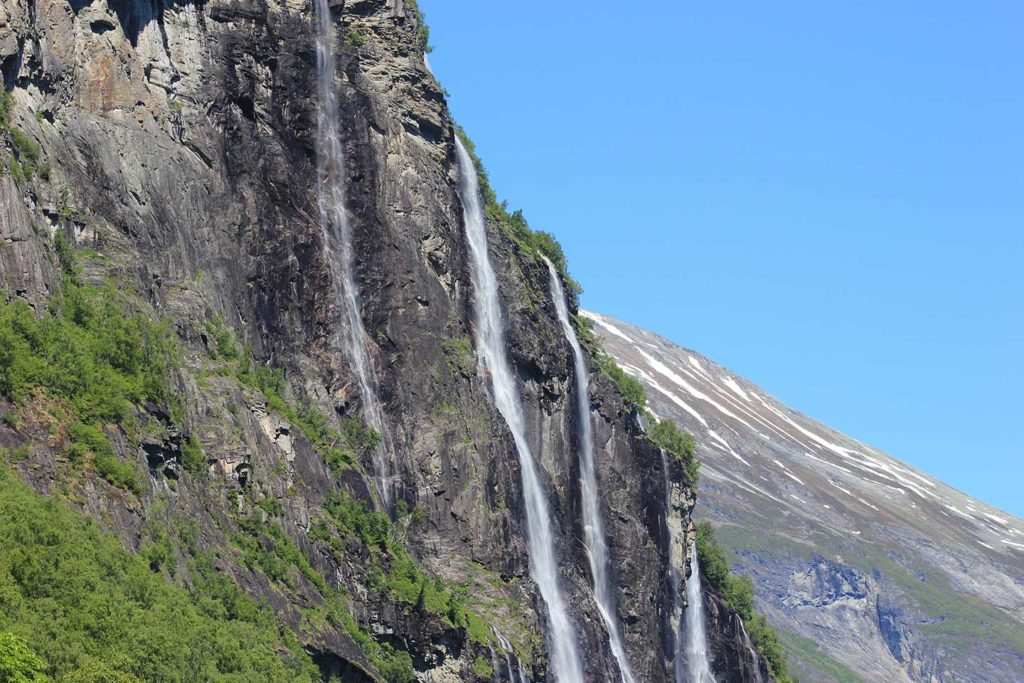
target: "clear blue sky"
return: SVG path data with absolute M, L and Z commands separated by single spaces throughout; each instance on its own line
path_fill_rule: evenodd
M 1007 511 L 1024 517 L 1024 137 L 1024 4 L 1018 1 L 639 3 L 573 0 L 500 3 L 463 0 L 419 0 L 432 28 L 432 67 L 450 93 L 453 113 L 474 139 L 500 196 L 525 212 L 533 227 L 554 232 L 564 245 L 573 275 L 585 285 L 584 306 L 654 330 L 729 367 L 788 404 Z

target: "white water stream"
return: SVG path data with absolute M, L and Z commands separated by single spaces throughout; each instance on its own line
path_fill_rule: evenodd
M 684 609 L 682 593 L 682 583 L 681 571 L 673 560 L 679 552 L 677 539 L 670 527 L 669 536 L 670 575 L 672 586 L 673 603 L 670 621 L 674 629 L 673 648 L 673 667 L 675 683 L 687 683 L 687 670 L 684 643 L 681 629 L 681 625 Z M 666 451 L 662 450 L 661 455 L 666 494 L 665 505 L 666 515 L 672 510 L 671 485 Z
M 461 193 L 468 246 L 470 252 L 475 314 L 475 340 L 478 356 L 485 372 L 490 376 L 495 403 L 513 435 L 519 459 L 526 516 L 530 572 L 547 607 L 549 624 L 548 639 L 552 669 L 556 679 L 565 683 L 582 683 L 584 679 L 574 628 L 569 619 L 559 584 L 557 559 L 555 555 L 548 504 L 526 436 L 526 424 L 520 398 L 507 357 L 497 278 L 489 257 L 484 211 L 481 203 L 476 167 L 460 139 L 456 138 Z
M 339 105 L 335 83 L 335 60 L 333 23 L 327 0 L 315 0 L 317 23 L 317 84 L 318 88 L 317 139 L 318 203 L 324 242 L 340 288 L 339 301 L 346 329 L 342 335 L 344 346 L 358 381 L 363 407 L 363 419 L 381 435 L 381 442 L 373 454 L 377 480 L 385 507 L 389 510 L 394 496 L 394 480 L 395 472 L 394 451 L 384 423 L 383 412 L 377 392 L 378 383 L 375 370 L 369 354 L 354 277 L 352 237 L 345 196 L 345 163 L 340 134 Z
M 685 629 L 686 633 L 685 646 L 686 657 L 689 665 L 690 679 L 691 683 L 716 683 L 711 671 L 706 632 L 706 618 L 701 588 L 699 564 L 695 546 L 691 545 L 692 571 L 686 587 L 687 605 L 685 613 Z
M 576 403 L 579 439 L 580 472 L 585 543 L 588 554 L 595 600 L 609 636 L 610 647 L 618 665 L 623 683 L 635 683 L 616 617 L 615 603 L 608 571 L 608 553 L 600 507 L 600 495 L 595 468 L 595 450 L 589 398 L 589 380 L 582 349 L 570 319 L 567 300 L 558 272 L 550 260 L 544 258 L 549 270 L 551 291 L 563 332 L 573 351 L 576 389 Z

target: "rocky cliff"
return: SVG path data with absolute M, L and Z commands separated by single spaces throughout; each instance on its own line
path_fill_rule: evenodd
M 464 238 L 451 121 L 443 91 L 424 64 L 422 17 L 407 0 L 349 0 L 331 5 L 347 192 L 361 310 L 400 485 L 398 506 L 379 516 L 367 433 L 359 424 L 363 396 L 344 352 L 337 266 L 323 240 L 316 199 L 316 56 L 313 6 L 290 0 L 213 0 L 208 2 L 5 0 L 0 7 L 0 63 L 8 95 L 3 133 L 7 172 L 0 180 L 0 262 L 4 301 L 26 301 L 38 317 L 70 278 L 114 289 L 127 308 L 171 324 L 178 349 L 169 399 L 137 405 L 125 421 L 99 425 L 119 461 L 144 474 L 136 487 L 103 473 L 96 448 L 74 461 L 74 431 L 61 421 L 60 396 L 36 392 L 29 401 L 0 398 L 0 447 L 29 450 L 12 465 L 36 488 L 90 513 L 132 550 L 165 549 L 152 568 L 189 588 L 196 557 L 213 557 L 216 571 L 268 605 L 277 619 L 294 632 L 323 675 L 350 680 L 466 680 L 547 675 L 543 608 L 529 577 L 517 457 L 473 353 L 471 282 Z M 509 346 L 550 505 L 563 586 L 580 638 L 588 681 L 620 679 L 591 594 L 582 542 L 571 354 L 558 326 L 542 259 L 496 223 L 490 226 L 491 258 L 499 269 Z M 619 618 L 634 672 L 645 682 L 672 677 L 668 532 L 673 528 L 687 548 L 693 497 L 681 468 L 666 482 L 659 451 L 646 440 L 615 384 L 596 372 L 590 384 L 600 486 Z
M 595 330 L 624 369 L 645 384 L 651 409 L 660 416 L 673 418 L 695 436 L 702 466 L 697 517 L 715 523 L 720 541 L 734 552 L 734 567 L 755 579 L 758 606 L 779 630 L 792 667 L 803 681 L 1020 681 L 1024 673 L 1024 521 L 977 501 L 871 446 L 859 442 L 783 405 L 761 389 L 712 361 L 651 332 L 596 314 L 588 314 L 595 322 Z

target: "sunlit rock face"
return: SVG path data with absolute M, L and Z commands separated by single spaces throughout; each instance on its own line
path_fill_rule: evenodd
M 714 522 L 721 542 L 736 552 L 734 569 L 750 574 L 757 586 L 757 605 L 781 631 L 794 668 L 802 680 L 853 680 L 850 675 L 873 681 L 1018 681 L 1024 674 L 1024 522 L 971 498 L 875 448 L 856 441 L 781 404 L 758 387 L 704 357 L 649 332 L 597 314 L 586 313 L 608 349 L 626 370 L 644 383 L 652 412 L 675 420 L 696 437 L 702 467 L 695 518 Z
M 318 4 L 292 0 L 210 1 L 0 1 L 0 68 L 13 101 L 8 125 L 39 145 L 47 171 L 28 180 L 0 177 L 0 268 L 4 300 L 20 297 L 40 312 L 61 283 L 53 236 L 62 233 L 79 258 L 84 283 L 112 282 L 141 309 L 167 320 L 182 346 L 182 361 L 171 382 L 183 405 L 179 414 L 146 404 L 134 416 L 154 430 L 138 444 L 118 437 L 117 457 L 146 473 L 144 492 L 134 499 L 95 476 L 83 483 L 74 500 L 136 550 L 150 529 L 168 528 L 183 518 L 196 521 L 196 550 L 218 554 L 218 570 L 271 607 L 325 673 L 349 680 L 383 680 L 342 620 L 321 618 L 325 585 L 343 592 L 354 623 L 378 643 L 408 654 L 420 680 L 477 680 L 491 656 L 481 638 L 492 632 L 497 669 L 536 681 L 550 678 L 548 631 L 552 618 L 531 575 L 521 464 L 512 434 L 495 404 L 491 378 L 476 356 L 473 288 L 453 125 L 444 91 L 426 66 L 418 14 L 406 0 L 352 0 Z M 680 469 L 668 471 L 615 386 L 584 360 L 586 397 L 580 397 L 576 362 L 550 292 L 550 272 L 541 257 L 491 220 L 483 226 L 495 271 L 510 377 L 521 399 L 523 430 L 550 517 L 550 547 L 587 681 L 619 681 L 626 661 L 638 681 L 671 681 L 669 560 L 667 528 L 686 535 L 694 498 Z M 393 529 L 431 581 L 461 588 L 487 623 L 474 632 L 417 602 L 401 601 L 380 585 L 385 563 L 350 538 L 331 545 L 322 531 L 331 497 L 339 492 L 375 509 L 414 510 Z M 387 463 L 366 452 L 334 468 L 295 417 L 302 408 L 339 430 L 349 418 L 373 424 L 379 411 Z M 231 550 L 242 519 L 253 520 L 261 552 L 294 545 L 309 567 L 276 580 Z M 216 320 L 254 366 L 280 370 L 279 396 L 268 396 L 217 354 Z M 602 615 L 595 601 L 584 519 L 600 515 L 607 548 L 606 600 L 616 613 Z M 50 491 L 59 471 L 60 443 L 35 445 L 18 469 L 39 491 Z M 584 511 L 579 462 L 580 420 L 590 418 L 598 510 Z M 0 447 L 14 449 L 26 435 L 0 422 Z M 202 446 L 198 467 L 182 467 L 184 449 Z M 608 623 L 620 629 L 613 652 Z M 330 244 L 344 223 L 344 245 Z M 280 527 L 278 540 L 259 534 Z

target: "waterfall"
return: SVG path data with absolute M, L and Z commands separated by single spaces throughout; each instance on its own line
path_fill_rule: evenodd
M 318 203 L 325 247 L 340 288 L 339 302 L 346 328 L 342 338 L 348 357 L 358 379 L 365 421 L 381 435 L 381 443 L 374 451 L 374 464 L 384 506 L 389 510 L 393 496 L 394 454 L 384 423 L 383 412 L 377 393 L 378 382 L 368 349 L 353 272 L 353 253 L 351 229 L 345 201 L 345 165 L 341 141 L 337 92 L 334 82 L 336 64 L 333 42 L 332 20 L 327 0 L 315 0 L 317 24 L 317 75 L 318 97 L 317 126 L 317 179 Z
M 491 626 L 491 631 L 497 639 L 503 651 L 506 668 L 506 674 L 507 680 L 511 683 L 515 683 L 515 680 L 512 667 L 511 656 L 513 649 L 510 642 L 493 626 Z
M 673 628 L 673 667 L 675 683 L 687 683 L 687 670 L 684 652 L 684 643 L 681 631 L 682 616 L 684 609 L 682 591 L 682 582 L 681 567 L 674 562 L 680 551 L 676 534 L 669 528 L 669 569 L 672 588 L 673 604 L 670 620 Z M 663 449 L 661 453 L 663 473 L 665 485 L 665 502 L 666 518 L 670 513 L 672 506 L 672 486 L 669 476 L 667 453 Z
M 691 557 L 692 571 L 686 587 L 687 606 L 685 616 L 686 639 L 685 643 L 686 657 L 689 664 L 690 680 L 694 683 L 716 683 L 711 671 L 706 632 L 706 620 L 701 588 L 699 563 L 695 545 L 691 545 Z
M 763 683 L 763 677 L 761 673 L 760 660 L 758 655 L 752 644 L 751 640 L 745 629 L 744 623 L 741 617 L 737 614 L 735 619 L 738 623 L 744 647 L 746 648 L 750 656 L 753 668 L 754 676 L 754 683 Z
M 595 469 L 595 450 L 589 398 L 588 375 L 581 346 L 570 320 L 567 299 L 558 273 L 551 261 L 545 258 L 550 275 L 551 291 L 560 324 L 573 352 L 576 390 L 576 405 L 580 443 L 579 448 L 583 522 L 585 540 L 591 573 L 594 597 L 608 633 L 611 649 L 618 665 L 623 683 L 633 683 L 634 679 L 616 617 L 614 598 L 608 573 L 608 555 L 600 507 L 599 489 Z
M 470 255 L 475 314 L 475 342 L 480 363 L 490 376 L 495 403 L 512 433 L 519 459 L 526 516 L 530 571 L 547 609 L 549 622 L 548 637 L 551 653 L 552 669 L 557 679 L 566 683 L 582 683 L 583 676 L 574 627 L 570 623 L 558 580 L 558 569 L 547 501 L 526 436 L 525 416 L 507 356 L 497 278 L 489 257 L 484 212 L 481 203 L 476 169 L 462 142 L 455 137 L 460 175 L 460 191 L 464 207 L 464 219 Z

